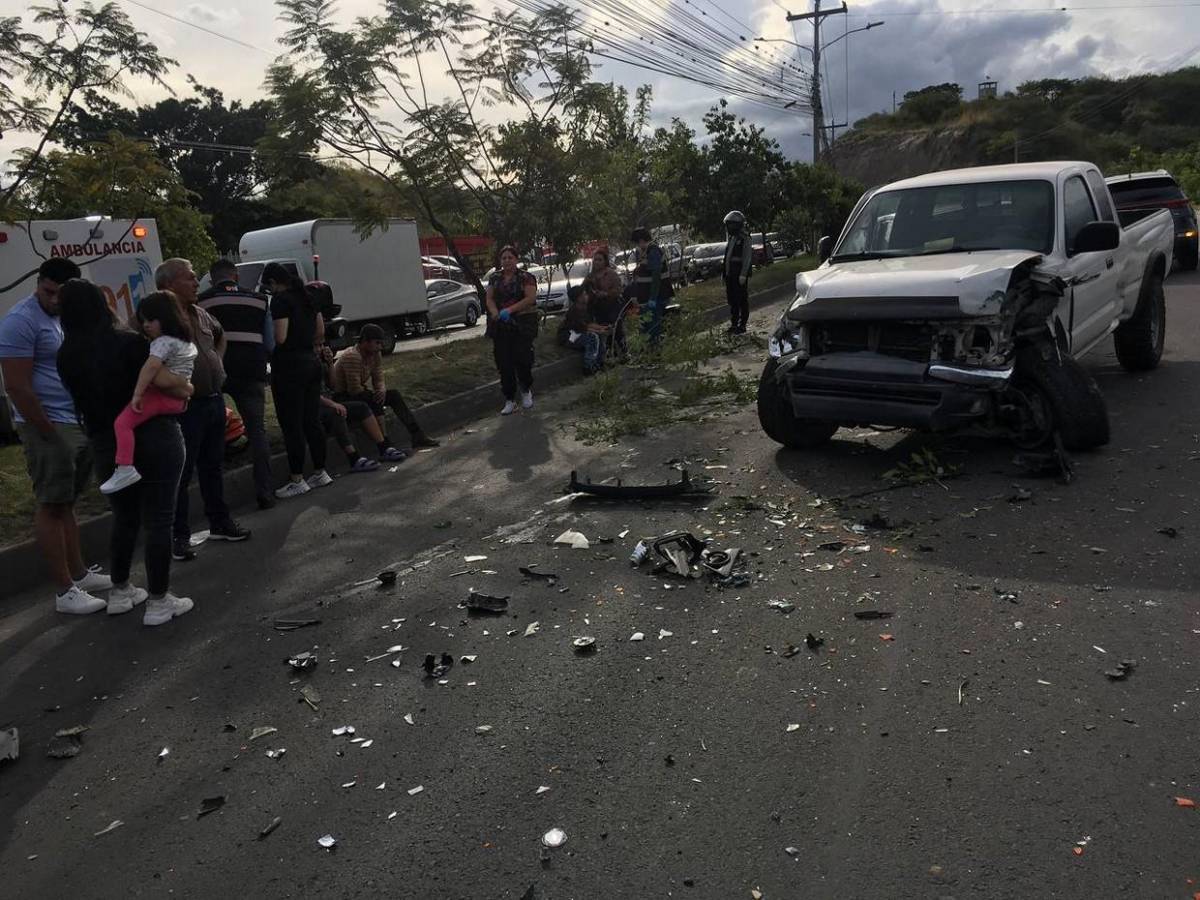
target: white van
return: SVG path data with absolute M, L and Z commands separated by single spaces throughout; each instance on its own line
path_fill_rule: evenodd
M 33 220 L 14 223 L 0 222 L 0 318 L 20 300 L 32 294 L 35 289 L 37 269 L 46 258 L 67 257 L 80 266 L 83 276 L 100 286 L 117 316 L 124 321 L 131 319 L 140 300 L 154 289 L 154 270 L 162 261 L 156 222 L 152 219 L 112 219 L 103 216 L 68 220 Z M 9 404 L 0 378 L 0 437 L 11 438 L 13 430 Z

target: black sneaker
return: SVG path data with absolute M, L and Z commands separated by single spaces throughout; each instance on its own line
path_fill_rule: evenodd
M 172 559 L 181 562 L 187 562 L 195 560 L 197 555 L 190 545 L 190 541 L 187 537 L 183 539 L 174 539 L 172 543 Z
M 233 520 L 229 520 L 216 526 L 210 527 L 209 540 L 220 540 L 234 542 L 239 542 L 248 539 L 251 535 L 251 530 L 243 528 Z
M 268 494 L 266 495 L 259 495 L 256 499 L 258 510 L 268 510 L 274 508 L 276 504 L 275 498 Z

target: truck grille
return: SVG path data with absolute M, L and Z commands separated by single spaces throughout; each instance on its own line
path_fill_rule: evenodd
M 829 322 L 813 326 L 812 342 L 814 354 L 845 352 L 870 351 L 919 362 L 929 362 L 933 356 L 933 332 L 929 325 L 898 322 L 871 323 L 867 322 Z

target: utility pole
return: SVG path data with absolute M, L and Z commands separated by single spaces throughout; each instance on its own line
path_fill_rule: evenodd
M 820 8 L 822 0 L 814 0 L 814 13 L 788 14 L 787 22 L 812 19 L 814 34 L 812 52 L 813 67 L 811 104 L 813 120 L 813 165 L 817 164 L 820 158 L 825 132 L 825 128 L 821 92 L 821 48 L 820 29 L 823 19 L 829 16 L 847 13 L 847 3 L 843 0 L 840 8 L 824 11 Z

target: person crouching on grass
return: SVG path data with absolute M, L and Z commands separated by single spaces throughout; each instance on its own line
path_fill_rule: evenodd
M 181 378 L 190 380 L 198 351 L 192 340 L 192 333 L 178 298 L 166 290 L 153 292 L 140 302 L 136 314 L 141 330 L 150 341 L 149 356 L 141 368 L 131 401 L 113 422 L 116 441 L 116 467 L 111 477 L 99 486 L 103 494 L 115 493 L 139 481 L 142 477 L 134 465 L 135 443 L 134 430 L 154 417 L 162 415 L 179 415 L 186 407 L 186 401 L 163 392 L 154 382 L 163 370 Z

